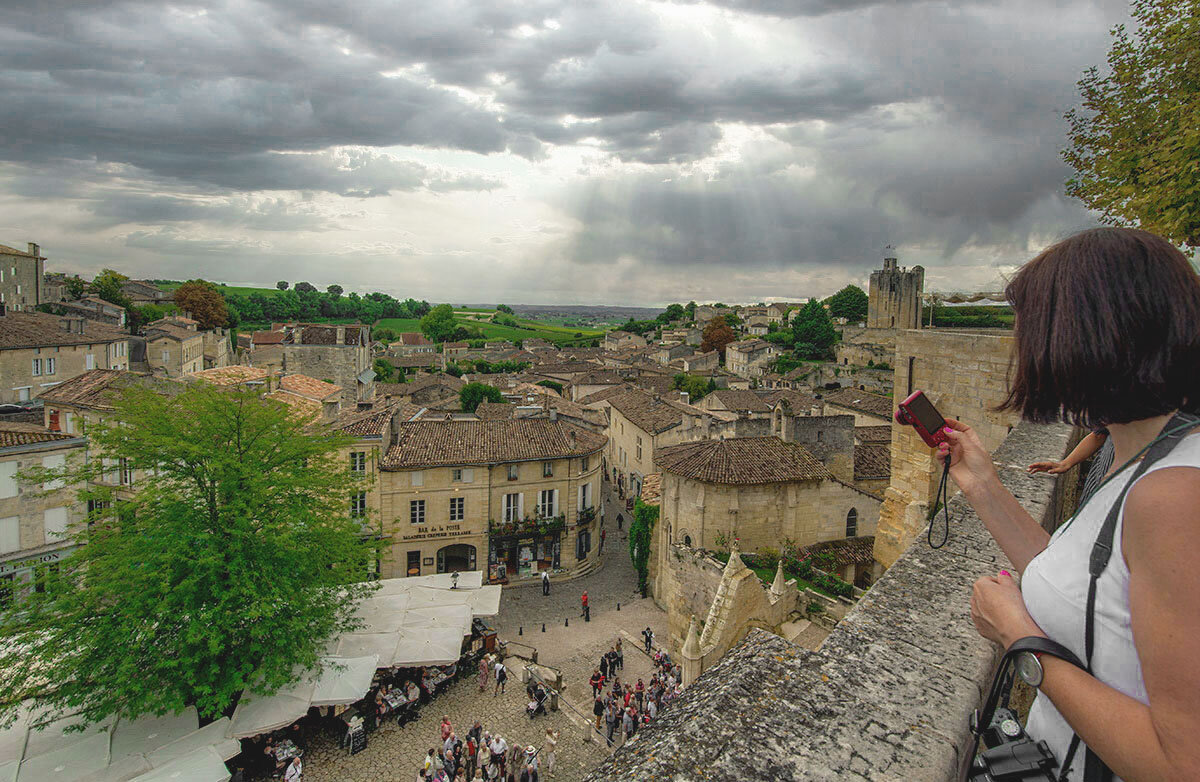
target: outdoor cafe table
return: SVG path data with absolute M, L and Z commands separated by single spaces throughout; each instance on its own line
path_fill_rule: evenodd
M 278 743 L 275 748 L 275 755 L 278 763 L 285 763 L 294 757 L 302 755 L 301 751 L 291 740 L 283 740 Z

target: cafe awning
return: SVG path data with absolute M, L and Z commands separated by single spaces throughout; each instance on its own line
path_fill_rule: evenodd
M 248 738 L 285 727 L 306 715 L 310 707 L 352 703 L 362 698 L 368 691 L 379 662 L 375 654 L 356 658 L 324 657 L 319 672 L 301 677 L 297 682 L 266 697 L 247 693 L 243 695 L 234 712 L 228 735 L 234 738 Z

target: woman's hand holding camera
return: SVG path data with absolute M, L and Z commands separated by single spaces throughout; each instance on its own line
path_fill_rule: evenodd
M 953 419 L 947 419 L 943 430 L 950 442 L 939 444 L 938 451 L 940 459 L 950 456 L 950 475 L 969 499 L 974 499 L 973 495 L 988 487 L 998 485 L 999 479 L 990 455 L 980 440 L 978 434 L 968 425 Z

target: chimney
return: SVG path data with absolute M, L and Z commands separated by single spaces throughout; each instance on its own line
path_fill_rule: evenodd
M 558 418 L 558 411 L 555 409 L 549 409 L 549 420 L 552 422 L 557 422 Z M 573 429 L 570 433 L 570 437 L 573 443 L 575 435 Z
M 29 242 L 28 245 L 28 253 L 36 258 L 40 256 L 40 249 L 39 245 L 35 243 Z
M 338 325 L 336 328 L 336 333 L 335 340 L 336 344 L 341 345 L 345 343 L 346 334 L 346 330 L 344 325 Z
M 685 391 L 680 391 L 680 401 L 685 404 L 690 404 L 690 394 Z
M 339 411 L 340 403 L 336 400 L 323 402 L 322 413 L 322 419 L 325 421 L 330 421 L 336 418 Z

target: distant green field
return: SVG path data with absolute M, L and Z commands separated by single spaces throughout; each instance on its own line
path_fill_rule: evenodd
M 513 341 L 537 338 L 560 344 L 570 344 L 601 337 L 604 332 L 593 330 L 584 330 L 552 325 L 526 319 L 518 319 L 518 323 L 529 328 L 516 328 L 490 323 L 465 316 L 455 318 L 465 326 L 479 328 L 486 339 L 493 340 L 508 339 Z M 420 330 L 420 321 L 416 319 L 382 319 L 375 324 L 376 328 L 388 328 L 398 333 L 405 332 L 415 332 Z M 583 336 L 577 337 L 577 333 Z
M 237 296 L 248 296 L 254 293 L 260 293 L 267 296 L 275 296 L 282 292 L 275 288 L 268 288 L 229 286 L 217 283 L 217 287 L 223 294 Z M 158 286 L 165 291 L 169 292 L 173 291 L 183 284 L 181 281 L 167 283 L 163 283 Z

